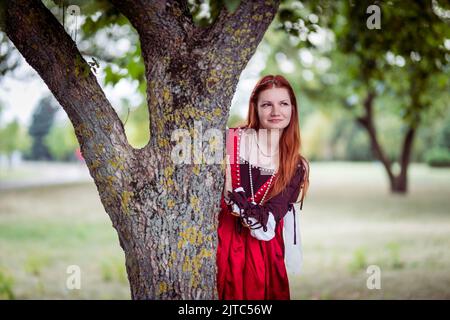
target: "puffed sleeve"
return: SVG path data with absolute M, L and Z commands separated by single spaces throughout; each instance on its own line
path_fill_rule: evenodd
M 245 223 L 250 227 L 252 235 L 260 240 L 269 241 L 274 237 L 276 224 L 285 216 L 289 209 L 290 203 L 295 202 L 300 192 L 303 171 L 301 165 L 298 165 L 295 173 L 285 190 L 270 199 L 262 205 L 249 203 L 245 196 L 245 192 L 243 192 L 242 187 L 229 194 L 230 199 L 232 200 L 234 211 L 239 212 Z

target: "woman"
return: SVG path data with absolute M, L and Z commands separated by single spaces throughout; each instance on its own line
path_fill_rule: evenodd
M 300 138 L 297 105 L 295 95 L 290 85 L 284 77 L 268 75 L 262 78 L 255 87 L 250 98 L 248 118 L 246 126 L 229 129 L 227 139 L 227 156 L 229 160 L 227 166 L 224 192 L 221 203 L 221 210 L 219 215 L 217 261 L 217 286 L 219 299 L 290 299 L 289 286 L 285 262 L 285 245 L 283 237 L 287 234 L 283 224 L 291 220 L 295 225 L 295 212 L 292 205 L 299 199 L 302 205 L 309 183 L 309 164 L 300 154 Z M 297 243 L 295 232 L 293 237 L 285 240 Z M 289 211 L 294 219 L 286 220 Z

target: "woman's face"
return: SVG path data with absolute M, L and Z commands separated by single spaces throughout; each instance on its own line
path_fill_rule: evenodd
M 292 113 L 292 106 L 288 91 L 286 88 L 271 88 L 260 92 L 257 103 L 257 108 L 259 120 L 261 128 L 268 129 L 284 129 L 289 125 Z

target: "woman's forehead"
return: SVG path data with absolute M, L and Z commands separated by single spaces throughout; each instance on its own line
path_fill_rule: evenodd
M 262 102 L 262 101 L 266 101 L 275 102 L 287 99 L 288 101 L 289 99 L 289 94 L 287 89 L 285 88 L 272 88 L 261 91 L 258 97 L 258 100 Z

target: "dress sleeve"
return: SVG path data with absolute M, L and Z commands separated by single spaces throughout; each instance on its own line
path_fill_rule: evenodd
M 275 219 L 277 223 L 285 216 L 288 211 L 290 203 L 294 203 L 298 197 L 300 193 L 303 174 L 303 170 L 301 166 L 302 165 L 298 165 L 295 173 L 290 182 L 287 186 L 286 189 L 274 197 L 270 199 L 262 206 L 267 206 L 274 215 Z
M 271 239 L 275 234 L 274 230 L 276 225 L 288 212 L 290 203 L 294 203 L 299 196 L 303 173 L 301 165 L 298 165 L 295 173 L 285 190 L 275 196 L 262 205 L 254 204 L 250 204 L 242 193 L 239 197 L 237 193 L 243 191 L 234 192 L 230 195 L 230 199 L 232 200 L 234 211 L 240 212 L 242 218 L 249 223 L 252 235 L 258 239 L 267 241 Z

